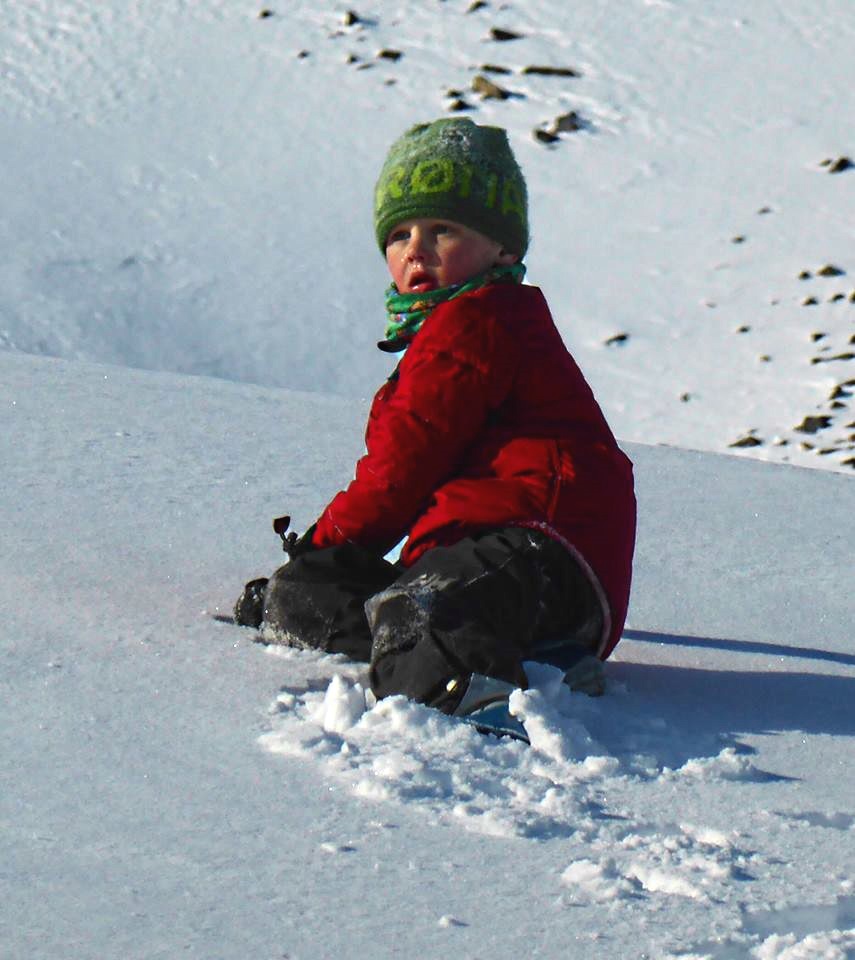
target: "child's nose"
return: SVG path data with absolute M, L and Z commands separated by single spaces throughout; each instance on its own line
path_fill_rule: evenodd
M 427 256 L 426 238 L 423 233 L 417 229 L 411 230 L 407 252 L 408 258 L 412 260 L 423 259 Z

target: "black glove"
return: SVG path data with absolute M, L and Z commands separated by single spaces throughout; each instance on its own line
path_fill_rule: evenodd
M 318 523 L 313 524 L 300 536 L 294 532 L 286 532 L 290 524 L 290 516 L 285 515 L 274 519 L 273 524 L 274 531 L 281 537 L 283 544 L 283 549 L 288 555 L 290 560 L 294 560 L 303 555 L 316 549 L 312 541 L 312 537 Z
M 268 578 L 258 578 L 247 583 L 244 588 L 234 607 L 234 619 L 236 624 L 257 629 L 261 626 L 263 619 L 265 591 L 268 582 Z

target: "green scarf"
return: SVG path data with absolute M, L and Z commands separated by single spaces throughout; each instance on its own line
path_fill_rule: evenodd
M 427 291 L 408 294 L 399 293 L 394 283 L 386 290 L 385 301 L 387 316 L 386 339 L 378 343 L 378 347 L 385 352 L 400 352 L 407 348 L 424 322 L 438 305 L 507 277 L 520 284 L 525 276 L 526 268 L 521 262 L 510 265 L 497 265 L 463 283 Z

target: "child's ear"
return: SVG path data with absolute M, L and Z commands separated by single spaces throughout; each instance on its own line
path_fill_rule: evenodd
M 498 255 L 496 263 L 498 265 L 510 265 L 518 262 L 519 258 L 517 254 L 507 252 L 505 249 L 501 249 Z

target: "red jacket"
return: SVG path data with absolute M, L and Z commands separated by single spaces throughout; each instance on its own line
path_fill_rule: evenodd
M 628 606 L 636 512 L 631 463 L 619 448 L 585 380 L 560 338 L 540 289 L 501 281 L 438 306 L 411 343 L 395 374 L 379 390 L 371 407 L 366 434 L 367 452 L 357 463 L 354 481 L 323 510 L 312 540 L 322 548 L 350 541 L 385 553 L 407 535 L 400 559 L 407 567 L 431 547 L 451 544 L 479 530 L 516 525 L 536 527 L 557 539 L 582 560 L 602 598 L 607 621 L 600 655 L 605 658 L 620 638 Z

